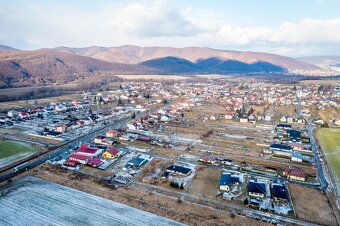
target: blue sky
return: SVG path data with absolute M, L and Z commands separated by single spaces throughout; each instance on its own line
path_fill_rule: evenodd
M 96 45 L 101 46 L 115 46 L 129 44 L 145 46 L 171 46 L 175 47 L 196 46 L 205 46 L 215 48 L 269 52 L 291 56 L 320 55 L 336 55 L 340 50 L 340 0 L 207 0 L 203 1 L 195 0 L 149 0 L 137 1 L 129 0 L 125 1 L 119 0 L 115 1 L 103 0 L 99 1 L 79 0 L 70 1 L 64 0 L 55 1 L 49 0 L 44 1 L 40 0 L 0 0 L 0 44 L 8 45 L 22 49 L 35 49 L 49 47 L 63 46 L 80 47 Z

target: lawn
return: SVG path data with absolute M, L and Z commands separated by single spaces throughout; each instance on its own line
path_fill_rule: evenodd
M 19 159 L 27 156 L 37 151 L 39 150 L 30 145 L 24 143 L 13 141 L 4 140 L 0 140 L 0 167 L 4 166 Z
M 317 136 L 323 151 L 326 157 L 328 162 L 332 168 L 339 182 L 340 178 L 340 129 L 328 128 L 322 128 L 317 130 Z

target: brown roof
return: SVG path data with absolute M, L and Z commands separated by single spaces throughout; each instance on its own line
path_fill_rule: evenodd
M 304 171 L 304 170 L 297 168 L 289 168 L 284 171 L 290 176 L 294 176 L 297 177 L 306 178 L 307 174 Z

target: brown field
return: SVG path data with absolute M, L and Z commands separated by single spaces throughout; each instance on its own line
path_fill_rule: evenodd
M 171 158 L 175 158 L 180 155 L 183 154 L 184 154 L 184 152 L 179 150 L 173 150 L 173 149 L 157 147 L 158 148 L 153 149 L 150 153 L 162 156 L 166 156 Z
M 54 97 L 45 98 L 30 100 L 12 101 L 4 102 L 0 103 L 0 109 L 6 110 L 7 109 L 15 109 L 28 107 L 37 106 L 50 103 L 50 102 L 57 101 L 61 102 L 64 101 L 68 101 L 75 100 L 79 99 L 83 97 L 81 94 L 67 94 L 69 95 L 65 95 Z M 0 91 L 2 91 L 1 88 Z
M 291 106 L 275 106 L 275 120 L 278 121 L 279 121 L 281 117 L 285 115 L 289 115 L 292 116 L 296 114 L 296 107 L 293 105 L 289 105 Z
M 322 225 L 338 225 L 335 217 L 331 206 L 326 195 L 319 190 L 298 185 L 289 183 L 289 188 L 294 205 L 297 216 L 302 219 L 311 222 Z
M 202 166 L 198 166 L 196 169 L 196 174 L 188 191 L 190 193 L 198 195 L 205 197 L 213 198 L 216 197 L 219 183 L 219 178 L 221 173 L 220 170 L 215 168 Z
M 78 86 L 78 84 L 76 83 L 68 83 L 70 84 L 58 85 L 38 86 L 30 87 L 26 87 L 10 88 L 6 88 L 0 89 L 0 95 L 6 95 L 8 96 L 17 95 L 21 93 L 25 93 L 27 92 L 34 91 L 38 90 L 42 88 L 74 88 Z
M 335 108 L 326 108 L 328 109 L 318 111 L 318 115 L 326 122 L 331 126 L 332 126 L 332 121 L 337 118 L 338 118 L 340 114 L 340 110 Z

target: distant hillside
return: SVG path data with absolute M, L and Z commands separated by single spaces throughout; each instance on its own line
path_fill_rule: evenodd
M 152 60 L 145 61 L 140 64 L 142 65 L 154 68 L 161 70 L 165 73 L 215 73 L 219 74 L 234 73 L 242 73 L 265 72 L 282 72 L 285 70 L 278 66 L 265 62 L 258 62 L 247 64 L 239 61 L 231 60 L 221 60 L 217 58 L 211 58 L 197 61 L 196 63 L 192 63 L 192 62 L 184 59 L 172 57 L 165 57 Z
M 1 50 L 6 51 L 16 51 L 19 50 L 12 47 L 4 45 L 0 45 L 0 52 Z
M 247 72 L 256 72 L 263 68 L 263 71 L 279 70 L 294 69 L 310 70 L 319 69 L 318 67 L 312 64 L 291 58 L 274 54 L 255 52 L 245 52 L 222 50 L 207 48 L 193 47 L 181 48 L 159 47 L 143 47 L 127 45 L 128 46 L 112 47 L 95 47 L 77 48 L 59 47 L 55 49 L 57 51 L 73 53 L 98 59 L 110 62 L 114 62 L 147 65 L 152 67 L 161 68 L 167 71 L 186 72 L 191 67 L 197 71 L 197 64 L 203 61 L 217 61 L 216 68 L 211 65 L 206 69 L 202 65 L 198 68 L 206 72 L 213 72 L 218 71 L 221 73 L 226 73 L 230 71 L 235 71 L 235 67 L 237 67 L 236 71 Z M 173 58 L 181 59 L 186 66 L 179 64 L 178 59 L 176 62 Z M 184 69 L 183 71 L 179 70 L 179 66 Z M 190 62 L 196 65 L 190 66 Z M 243 65 L 245 70 L 241 70 Z M 168 64 L 164 64 L 166 60 Z
M 112 75 L 119 74 L 140 74 L 153 73 L 157 70 L 138 65 L 135 65 L 116 63 L 107 62 L 95 59 L 74 54 L 45 50 L 38 50 L 34 51 L 0 51 L 0 87 L 24 86 L 33 85 L 51 84 L 54 83 L 62 84 L 80 79 L 92 78 L 96 79 L 97 75 L 103 72 L 107 72 Z
M 310 56 L 306 57 L 301 57 L 297 59 L 313 64 L 314 64 L 322 68 L 329 69 L 327 68 L 335 67 L 340 68 L 340 56 Z

